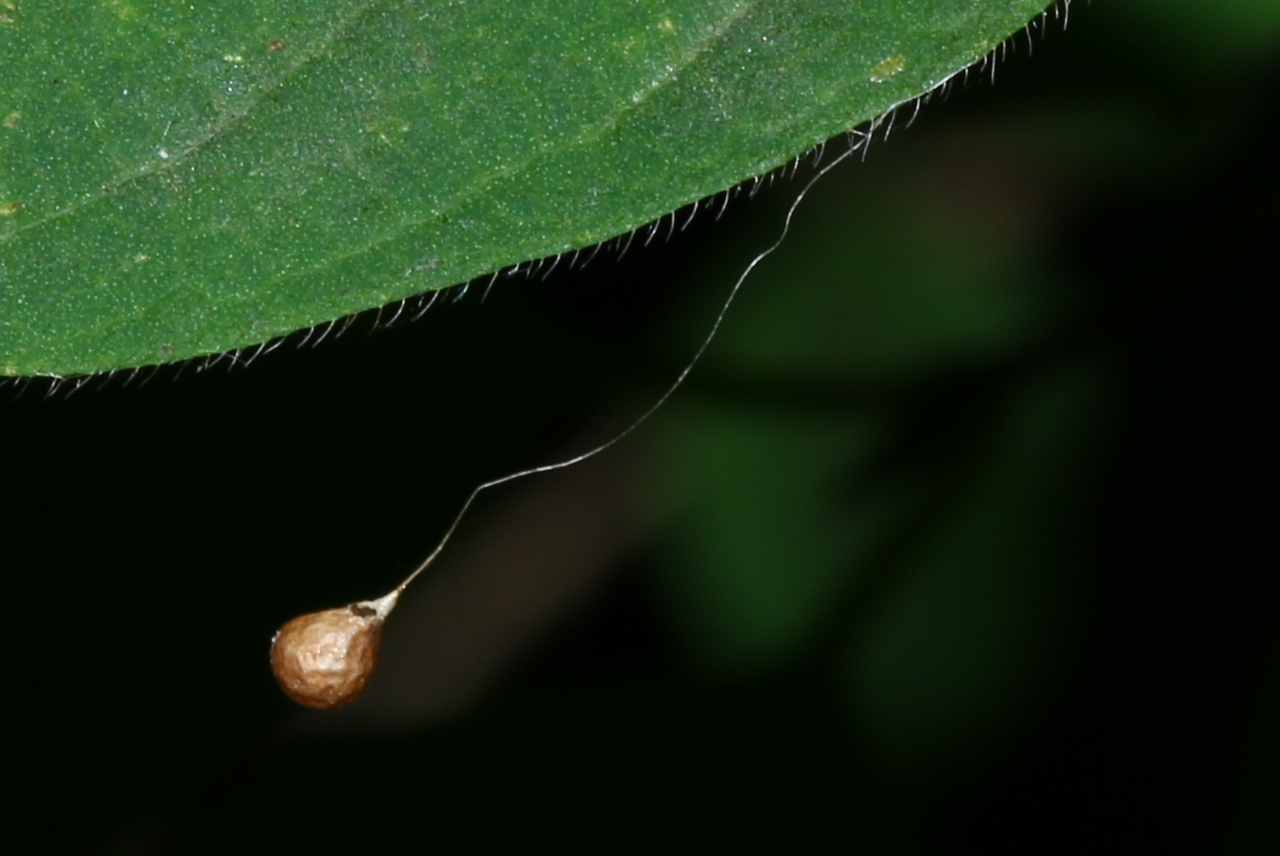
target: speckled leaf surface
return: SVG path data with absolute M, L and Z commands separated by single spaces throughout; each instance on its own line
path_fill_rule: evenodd
M 497 2 L 323 0 L 186 2 L 130 0 L 0 0 L 0 375 L 73 374 L 152 364 L 238 348 L 518 263 L 588 247 L 790 160 L 808 148 L 940 84 L 1040 13 L 1044 0 L 540 0 Z

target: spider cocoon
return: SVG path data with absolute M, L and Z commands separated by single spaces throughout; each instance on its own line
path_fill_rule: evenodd
M 317 709 L 332 709 L 352 702 L 363 692 L 375 667 L 384 620 L 394 605 L 395 593 L 379 601 L 363 602 L 299 616 L 286 623 L 273 637 L 270 658 L 274 675 L 285 694 L 298 704 Z

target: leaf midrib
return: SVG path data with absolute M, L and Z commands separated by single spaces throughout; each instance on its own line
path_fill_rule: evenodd
M 588 144 L 601 138 L 618 125 L 623 118 L 641 107 L 706 55 L 714 45 L 724 40 L 735 26 L 760 6 L 758 0 L 745 0 L 736 5 L 732 14 L 725 16 L 713 30 L 668 71 L 654 79 L 639 98 L 629 97 L 620 100 L 618 109 L 595 123 L 587 126 L 574 139 L 553 141 L 531 151 L 527 157 L 499 168 L 475 181 L 463 192 L 427 217 L 404 221 L 395 229 L 359 247 L 306 268 L 292 271 L 276 278 L 274 282 L 283 284 L 303 279 L 327 268 L 365 255 L 409 232 L 449 216 L 502 178 L 522 172 L 551 153 Z M 146 318 L 173 293 L 184 288 L 186 284 L 174 284 L 156 296 L 149 304 L 132 313 L 118 315 L 112 324 L 86 329 L 85 333 L 109 333 L 131 322 Z
M 23 224 L 0 236 L 0 243 L 9 242 L 22 233 L 42 227 L 47 224 L 119 195 L 134 185 L 146 179 L 170 173 L 196 156 L 205 147 L 233 129 L 248 116 L 270 95 L 288 83 L 303 69 L 328 52 L 332 44 L 344 35 L 374 7 L 379 0 L 365 0 L 354 11 L 338 21 L 318 43 L 318 47 L 309 53 L 305 53 L 276 77 L 260 86 L 256 95 L 240 108 L 226 111 L 213 119 L 195 138 L 178 153 L 153 165 L 145 167 L 107 182 L 101 188 L 58 210 L 46 214 L 40 218 Z

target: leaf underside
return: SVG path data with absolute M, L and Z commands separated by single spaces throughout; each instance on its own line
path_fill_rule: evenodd
M 815 145 L 937 87 L 1041 13 L 1044 0 L 707 0 L 400 2 L 222 0 L 218 3 L 64 0 L 0 0 L 0 375 L 81 374 L 171 361 L 243 347 L 517 264 L 592 246 L 789 161 Z

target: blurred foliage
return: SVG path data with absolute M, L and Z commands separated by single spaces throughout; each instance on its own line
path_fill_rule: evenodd
M 1280 38 L 1280 6 L 1270 0 L 1222 0 L 1209 9 L 1199 0 L 1128 0 L 1118 4 L 1099 4 L 1103 15 L 1116 23 L 1121 35 L 1128 37 L 1133 49 L 1162 64 L 1178 67 L 1184 76 L 1211 75 L 1238 70 L 1241 66 L 1267 60 L 1274 53 L 1276 41 Z
M 749 852 L 984 853 L 1124 848 L 1144 851 L 1270 853 L 1277 847 L 1277 594 L 1268 554 L 1265 390 L 1271 382 L 1268 283 L 1280 136 L 1280 41 L 1272 3 L 1152 3 L 1072 4 L 1070 24 L 984 73 L 825 179 L 800 209 L 791 239 L 751 277 L 706 360 L 656 418 L 615 450 L 632 468 L 616 485 L 648 527 L 586 612 L 528 650 L 497 691 L 456 718 L 395 734 L 343 725 L 315 734 L 270 684 L 265 659 L 269 631 L 287 615 L 375 594 L 415 561 L 477 480 L 558 455 L 565 436 L 652 395 L 684 363 L 741 267 L 773 239 L 800 181 L 781 182 L 664 244 L 542 281 L 502 280 L 483 304 L 473 295 L 408 325 L 264 359 L 249 372 L 196 372 L 165 382 L 4 403 L 5 443 L 23 454 L 6 477 L 14 605 L 61 603 L 55 632 L 40 609 L 11 611 L 12 640 L 40 643 L 12 666 L 6 768 L 26 789 L 11 805 L 60 852 L 164 853 L 532 850 L 639 853 L 684 846 Z M 485 508 L 468 521 L 482 539 Z

